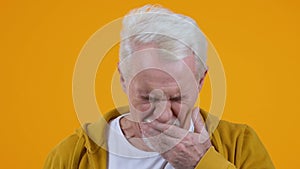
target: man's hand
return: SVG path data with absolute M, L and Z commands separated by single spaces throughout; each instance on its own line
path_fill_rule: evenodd
M 206 130 L 204 121 L 199 113 L 199 109 L 197 107 L 192 113 L 192 118 L 194 125 L 194 133 L 178 127 L 174 125 L 165 124 L 154 121 L 150 123 L 144 123 L 140 125 L 142 132 L 144 136 L 144 141 L 149 147 L 155 151 L 160 153 L 174 168 L 179 169 L 189 169 L 195 167 L 211 145 L 208 132 Z

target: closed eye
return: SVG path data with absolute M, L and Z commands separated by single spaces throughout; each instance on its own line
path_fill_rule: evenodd
M 177 96 L 177 97 L 170 98 L 171 101 L 175 101 L 176 102 L 181 101 L 182 97 L 181 99 L 181 96 Z
M 144 100 L 149 100 L 149 96 L 141 96 L 141 99 Z
M 154 97 L 145 96 L 141 96 L 141 99 L 145 101 L 156 102 L 161 100 L 161 99 Z

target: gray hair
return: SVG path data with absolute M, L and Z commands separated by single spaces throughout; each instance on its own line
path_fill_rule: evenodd
M 196 63 L 196 80 L 199 80 L 207 69 L 206 67 L 207 53 L 207 42 L 205 36 L 199 28 L 194 20 L 189 17 L 175 13 L 158 5 L 145 5 L 143 7 L 131 10 L 123 19 L 123 25 L 121 33 L 120 54 L 119 52 L 120 62 L 121 62 L 128 57 L 130 57 L 132 53 L 136 52 L 139 46 L 151 43 L 155 44 L 159 49 L 163 49 L 174 54 L 175 59 L 182 59 L 187 56 L 187 54 L 192 52 L 195 56 Z M 127 68 L 120 68 L 122 73 L 126 74 L 127 70 L 121 70 Z

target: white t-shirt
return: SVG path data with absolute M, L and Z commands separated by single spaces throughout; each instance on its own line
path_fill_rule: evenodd
M 110 127 L 108 131 L 108 149 L 109 153 L 108 158 L 108 169 L 136 169 L 134 168 L 141 169 L 174 169 L 172 165 L 167 162 L 163 157 L 161 157 L 159 153 L 155 152 L 149 152 L 141 150 L 135 147 L 127 140 L 122 131 L 120 125 L 120 119 L 128 114 L 125 114 L 118 117 L 110 122 Z M 193 123 L 191 121 L 191 125 L 189 131 L 193 131 L 194 129 Z

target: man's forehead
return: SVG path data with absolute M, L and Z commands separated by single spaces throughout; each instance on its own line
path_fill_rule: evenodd
M 137 92 L 145 93 L 150 92 L 155 89 L 160 89 L 163 91 L 174 93 L 178 93 L 183 92 L 187 90 L 187 88 L 192 88 L 194 80 L 194 76 L 190 73 L 190 77 L 188 74 L 176 69 L 172 72 L 168 72 L 160 69 L 154 68 L 149 68 L 143 70 L 134 76 L 131 82 L 133 82 L 134 83 L 130 83 L 135 90 L 140 90 Z
M 135 77 L 138 77 L 139 79 L 147 81 L 149 79 L 153 79 L 160 80 L 162 82 L 169 82 L 176 81 L 172 75 L 165 71 L 157 68 L 149 68 L 145 69 L 141 71 L 138 74 L 137 73 Z
M 195 78 L 195 65 L 193 61 L 193 57 L 188 57 L 184 59 L 180 60 L 175 60 L 167 61 L 160 58 L 156 58 L 146 57 L 145 59 L 141 59 L 141 63 L 139 60 L 135 60 L 140 63 L 141 68 L 132 71 L 141 71 L 137 73 L 139 74 L 143 74 L 142 78 L 146 79 L 148 78 L 152 80 L 156 80 L 163 83 L 173 82 L 177 82 L 186 83 L 185 81 L 192 81 L 191 77 L 192 78 Z
M 156 82 L 163 82 L 163 81 L 167 82 L 172 81 L 176 83 L 182 87 L 187 85 L 187 83 L 192 83 L 196 82 L 195 75 L 195 60 L 194 55 L 187 56 L 183 58 L 177 58 L 173 54 L 167 51 L 158 49 L 150 49 L 148 48 L 141 51 L 134 52 L 132 55 L 125 59 L 125 60 L 121 65 L 126 69 L 127 69 L 129 74 L 125 76 L 128 77 L 127 84 L 136 78 L 140 80 L 150 80 L 155 83 Z
M 195 72 L 195 60 L 194 55 L 187 55 L 183 57 L 174 56 L 174 54 L 166 52 L 167 51 L 159 51 L 155 49 L 151 50 L 149 50 L 141 52 L 138 52 L 132 55 L 132 57 L 127 61 L 131 64 L 129 65 L 138 66 L 138 68 L 143 68 L 145 69 L 154 67 L 158 69 L 161 69 L 173 71 L 173 69 L 183 69 L 183 67 L 188 67 L 191 71 Z

